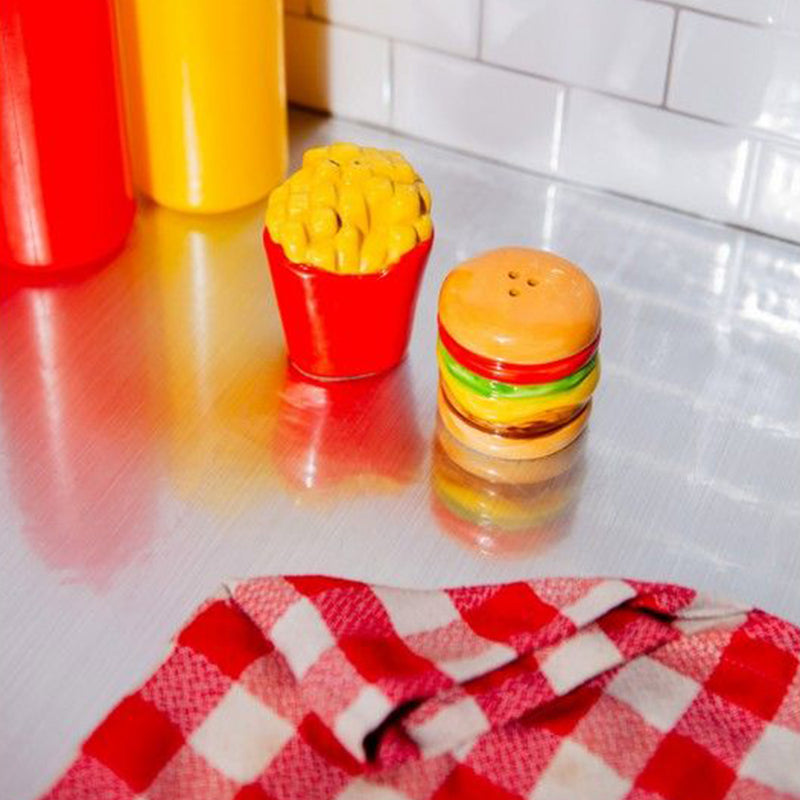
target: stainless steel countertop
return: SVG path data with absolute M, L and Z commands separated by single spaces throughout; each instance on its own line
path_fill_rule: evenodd
M 409 358 L 402 367 L 367 390 L 353 386 L 328 390 L 299 383 L 287 375 L 280 328 L 260 240 L 264 204 L 221 217 L 188 217 L 145 204 L 127 249 L 107 269 L 75 285 L 18 291 L 0 300 L 0 621 L 0 770 L 5 796 L 25 800 L 45 788 L 112 704 L 145 677 L 167 650 L 169 638 L 197 604 L 229 577 L 274 573 L 323 572 L 390 584 L 424 587 L 550 575 L 616 575 L 677 582 L 766 608 L 800 623 L 800 248 L 624 199 L 584 190 L 343 121 L 296 113 L 292 119 L 293 164 L 311 144 L 342 139 L 402 149 L 432 188 L 437 239 L 424 281 Z M 584 266 L 600 288 L 604 309 L 603 372 L 590 425 L 557 500 L 528 499 L 532 521 L 549 501 L 547 521 L 515 534 L 498 530 L 445 524 L 431 486 L 437 376 L 434 355 L 436 293 L 442 277 L 457 261 L 504 243 L 549 248 Z

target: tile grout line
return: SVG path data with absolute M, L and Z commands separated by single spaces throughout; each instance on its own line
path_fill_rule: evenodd
M 679 2 L 670 2 L 670 0 L 643 0 L 654 5 L 667 7 L 697 15 L 761 30 L 780 33 L 795 37 L 800 36 L 800 31 L 781 24 L 768 24 L 733 16 L 729 16 L 722 13 L 685 5 Z
M 569 105 L 570 93 L 569 87 L 564 87 L 558 96 L 557 105 L 552 135 L 553 139 L 551 146 L 550 163 L 550 169 L 553 174 L 559 174 L 562 167 L 563 147 L 563 143 Z
M 660 106 L 663 109 L 667 109 L 667 103 L 672 80 L 673 65 L 677 36 L 679 17 L 681 13 L 681 9 L 673 9 L 673 15 L 672 28 L 667 63 L 667 68 L 665 77 L 664 88 L 662 99 Z
M 396 86 L 395 63 L 395 49 L 396 43 L 394 39 L 389 39 L 388 64 L 388 116 L 390 128 L 394 129 L 395 123 L 395 102 Z
M 486 0 L 478 0 L 478 27 L 477 44 L 476 61 L 481 62 L 483 58 L 483 33 L 485 9 Z
M 330 23 L 322 18 L 308 17 L 308 19 L 340 29 L 360 33 L 379 40 L 401 44 L 427 52 L 507 73 L 531 78 L 561 87 L 588 92 L 643 108 L 660 111 L 685 118 L 707 123 L 723 129 L 760 137 L 768 141 L 789 146 L 800 147 L 800 141 L 791 137 L 760 128 L 742 127 L 676 108 L 663 106 L 657 102 L 651 102 L 583 84 L 569 84 L 553 77 L 512 67 L 495 62 L 475 59 L 428 45 L 424 45 L 408 40 L 392 39 L 355 26 Z M 301 20 L 297 15 L 288 15 Z M 655 2 L 655 0 L 642 0 L 646 2 Z

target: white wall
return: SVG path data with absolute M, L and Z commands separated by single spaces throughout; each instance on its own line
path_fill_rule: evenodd
M 375 0 L 285 0 L 288 86 L 291 101 L 385 127 L 530 170 L 555 175 L 800 242 L 800 0 Z

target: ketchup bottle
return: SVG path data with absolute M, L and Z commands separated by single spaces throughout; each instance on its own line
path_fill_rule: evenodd
M 135 206 L 125 150 L 114 25 L 110 0 L 83 0 L 79 4 L 46 0 L 3 0 L 0 4 L 0 186 L 0 264 L 38 277 L 100 262 L 121 247 L 131 227 Z

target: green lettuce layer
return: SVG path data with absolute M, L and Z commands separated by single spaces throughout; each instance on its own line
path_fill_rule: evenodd
M 512 399 L 532 398 L 543 397 L 569 390 L 582 382 L 589 374 L 595 366 L 597 358 L 597 353 L 581 368 L 567 377 L 546 384 L 535 384 L 519 385 L 488 379 L 474 373 L 459 363 L 439 340 L 438 345 L 439 352 L 449 373 L 468 388 L 483 397 L 489 398 L 498 397 Z

